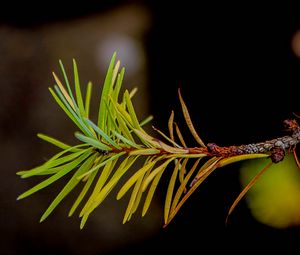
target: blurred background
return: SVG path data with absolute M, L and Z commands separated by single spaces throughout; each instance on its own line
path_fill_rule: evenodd
M 36 133 L 41 132 L 72 143 L 75 128 L 55 103 L 47 89 L 54 84 L 51 72 L 60 73 L 57 60 L 61 59 L 71 74 L 72 57 L 77 60 L 81 82 L 85 84 L 91 80 L 94 85 L 94 110 L 98 106 L 97 101 L 111 55 L 115 51 L 126 69 L 124 87 L 129 88 L 138 86 L 139 90 L 134 102 L 141 118 L 153 113 L 155 126 L 165 132 L 171 109 L 175 110 L 177 123 L 183 123 L 177 93 L 179 86 L 196 127 L 205 142 L 214 142 L 223 146 L 256 142 L 280 136 L 285 132 L 281 122 L 287 118 L 293 118 L 293 112 L 299 114 L 300 54 L 300 16 L 297 5 L 254 5 L 204 4 L 188 1 L 182 3 L 162 4 L 163 1 L 88 1 L 63 5 L 57 0 L 39 3 L 29 0 L 22 4 L 12 0 L 0 9 L 0 130 L 1 148 L 0 213 L 1 225 L 0 254 L 118 254 L 129 252 L 135 254 L 161 252 L 217 252 L 221 253 L 234 252 L 283 251 L 288 252 L 299 251 L 300 228 L 296 226 L 277 229 L 259 222 L 253 217 L 245 201 L 241 202 L 232 215 L 229 224 L 224 226 L 228 209 L 241 189 L 239 179 L 238 164 L 221 169 L 209 177 L 190 198 L 170 225 L 163 230 L 163 205 L 167 179 L 162 183 L 149 213 L 142 219 L 137 215 L 128 223 L 122 226 L 122 218 L 127 200 L 118 201 L 112 196 L 92 215 L 84 230 L 79 231 L 79 219 L 75 216 L 69 219 L 66 215 L 74 197 L 68 197 L 42 225 L 38 222 L 41 215 L 60 189 L 64 180 L 24 200 L 16 202 L 16 197 L 37 182 L 36 178 L 21 180 L 15 173 L 20 170 L 33 168 L 58 150 L 36 138 Z M 187 141 L 190 146 L 195 146 L 191 138 Z

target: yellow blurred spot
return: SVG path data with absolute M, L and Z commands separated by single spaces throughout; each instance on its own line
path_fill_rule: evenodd
M 300 172 L 296 165 L 292 155 L 288 155 L 282 162 L 272 165 L 269 169 L 248 192 L 246 196 L 246 200 L 252 214 L 259 222 L 277 228 L 283 228 L 300 225 Z M 256 160 L 251 160 L 243 162 L 240 172 L 240 176 L 241 184 L 245 187 L 250 181 L 264 166 L 268 164 L 269 159 L 258 159 Z

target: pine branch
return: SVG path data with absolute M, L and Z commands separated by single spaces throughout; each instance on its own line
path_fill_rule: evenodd
M 222 147 L 212 143 L 205 144 L 198 134 L 193 124 L 186 104 L 178 89 L 179 99 L 186 124 L 198 146 L 194 147 L 187 147 L 183 135 L 175 121 L 175 115 L 173 110 L 168 122 L 169 135 L 165 134 L 156 128 L 152 128 L 164 139 L 159 139 L 148 134 L 143 127 L 152 120 L 152 115 L 142 121 L 138 119 L 132 99 L 136 92 L 136 88 L 131 93 L 127 90 L 120 96 L 125 69 L 120 67 L 120 61 L 116 61 L 116 53 L 114 53 L 107 72 L 102 91 L 99 107 L 97 124 L 89 118 L 90 114 L 90 102 L 92 94 L 92 85 L 90 81 L 85 89 L 86 93 L 84 98 L 79 78 L 77 63 L 73 60 L 75 94 L 74 94 L 63 65 L 60 61 L 64 82 L 54 73 L 55 86 L 49 89 L 56 102 L 80 130 L 74 134 L 80 144 L 72 146 L 44 134 L 38 134 L 39 138 L 56 146 L 62 150 L 45 163 L 30 170 L 20 171 L 17 174 L 24 178 L 40 175 L 46 176 L 45 180 L 20 195 L 17 199 L 22 199 L 33 194 L 38 191 L 49 186 L 62 177 L 72 172 L 70 179 L 42 216 L 41 221 L 45 220 L 70 192 L 78 185 L 82 185 L 82 190 L 70 210 L 69 216 L 73 215 L 77 208 L 81 206 L 80 216 L 81 220 L 80 229 L 84 226 L 91 213 L 99 206 L 116 186 L 122 178 L 133 166 L 138 159 L 144 162 L 143 166 L 131 175 L 120 189 L 116 199 L 120 199 L 131 190 L 131 194 L 122 223 L 129 221 L 140 205 L 142 196 L 146 196 L 143 207 L 142 216 L 146 214 L 161 178 L 166 171 L 169 175 L 170 180 L 167 189 L 164 210 L 164 220 L 165 226 L 170 223 L 181 207 L 202 182 L 216 169 L 239 161 L 265 157 L 270 158 L 270 164 L 279 162 L 284 159 L 286 152 L 292 151 L 297 165 L 299 164 L 295 149 L 300 140 L 300 129 L 296 120 L 284 120 L 288 135 L 263 142 L 237 146 Z M 240 193 L 230 209 L 229 214 L 245 194 L 254 184 L 266 169 Z M 201 159 L 206 161 L 201 165 Z

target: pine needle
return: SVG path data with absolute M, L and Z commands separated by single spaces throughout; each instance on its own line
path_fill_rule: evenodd
M 227 215 L 226 220 L 226 225 L 229 217 L 237 205 L 240 201 L 245 195 L 248 191 L 259 179 L 270 167 L 270 166 L 274 163 L 270 162 L 257 174 L 256 174 L 253 178 L 246 186 L 238 196 L 233 203 L 230 208 Z
M 192 134 L 195 139 L 202 147 L 206 147 L 206 146 L 201 139 L 197 133 L 195 129 L 189 114 L 188 109 L 181 95 L 180 90 L 179 88 L 178 91 L 180 101 L 182 108 L 182 109 L 186 123 Z

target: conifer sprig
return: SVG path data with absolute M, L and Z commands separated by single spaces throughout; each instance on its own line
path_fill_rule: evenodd
M 142 217 L 147 212 L 161 178 L 164 173 L 168 174 L 169 183 L 166 189 L 164 212 L 164 225 L 169 224 L 184 203 L 203 181 L 216 169 L 241 160 L 265 157 L 270 157 L 272 162 L 277 162 L 283 159 L 285 151 L 292 149 L 299 166 L 295 151 L 296 144 L 300 141 L 300 128 L 295 120 L 286 121 L 291 135 L 257 144 L 225 147 L 220 147 L 214 144 L 205 144 L 197 133 L 192 121 L 187 107 L 179 90 L 179 99 L 186 124 L 199 147 L 188 147 L 180 130 L 179 125 L 174 122 L 175 115 L 172 110 L 168 123 L 169 135 L 165 134 L 158 129 L 153 127 L 161 139 L 156 138 L 147 133 L 143 127 L 152 120 L 152 115 L 140 121 L 135 110 L 133 99 L 137 89 L 121 91 L 125 70 L 123 66 L 120 70 L 120 61 L 116 61 L 116 53 L 114 53 L 108 68 L 101 94 L 97 122 L 90 119 L 90 104 L 92 93 L 92 82 L 87 83 L 84 94 L 80 82 L 77 64 L 73 59 L 74 81 L 70 82 L 61 61 L 59 61 L 64 79 L 63 83 L 58 76 L 53 72 L 54 79 L 56 83 L 53 88 L 49 88 L 50 92 L 57 103 L 79 129 L 74 135 L 78 140 L 78 144 L 72 146 L 44 134 L 38 134 L 39 138 L 58 147 L 60 151 L 43 164 L 30 170 L 19 171 L 17 174 L 24 178 L 41 175 L 46 176 L 44 180 L 22 194 L 17 199 L 22 199 L 31 195 L 38 191 L 47 187 L 64 176 L 68 174 L 69 180 L 41 217 L 40 221 L 44 221 L 71 191 L 77 186 L 81 185 L 82 189 L 69 212 L 69 216 L 73 215 L 76 210 L 81 207 L 79 214 L 81 218 L 80 228 L 83 228 L 91 213 L 102 203 L 123 177 L 141 159 L 144 164 L 131 175 L 117 193 L 117 199 L 121 199 L 127 192 L 132 192 L 123 219 L 123 223 L 129 221 L 139 206 L 142 206 Z M 257 176 L 238 197 L 230 209 L 229 214 L 246 192 L 257 181 Z M 206 160 L 201 164 L 202 159 Z

